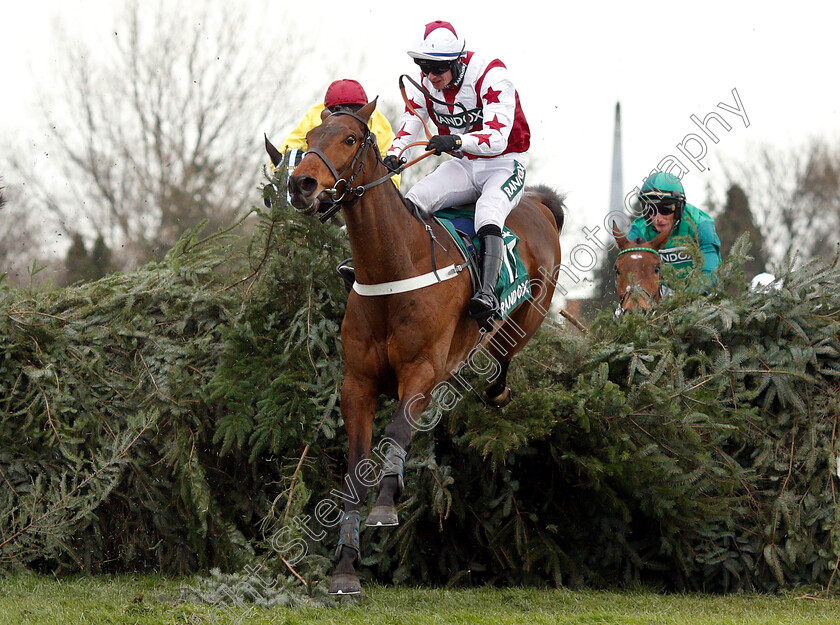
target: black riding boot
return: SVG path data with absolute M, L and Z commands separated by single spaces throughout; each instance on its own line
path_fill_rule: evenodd
M 498 228 L 490 227 L 491 232 L 479 232 L 482 251 L 481 258 L 481 267 L 480 286 L 477 292 L 468 303 L 468 311 L 470 316 L 478 321 L 480 326 L 488 323 L 493 314 L 498 312 L 499 303 L 494 291 L 500 274 L 504 251 L 504 244 Z M 484 226 L 481 230 L 485 230 Z
M 352 258 L 348 258 L 341 262 L 336 269 L 337 272 L 345 282 L 347 292 L 350 292 L 355 282 L 355 269 L 351 266 Z

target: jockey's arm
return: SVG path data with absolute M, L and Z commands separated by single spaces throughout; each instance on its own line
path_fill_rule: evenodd
M 308 132 L 321 123 L 321 112 L 324 108 L 324 104 L 319 104 L 312 107 L 300 122 L 291 132 L 286 139 L 281 145 L 281 152 L 287 152 L 292 149 L 296 149 L 304 151 L 308 149 L 308 144 L 306 138 Z
M 516 91 L 512 83 L 507 77 L 507 71 L 504 67 L 498 66 L 488 71 L 481 87 L 481 96 L 483 120 L 483 128 L 466 134 L 461 134 L 462 145 L 461 149 L 466 153 L 487 157 L 499 155 L 506 150 L 516 111 Z
M 393 143 L 395 136 L 391 126 L 387 118 L 380 111 L 376 110 L 372 114 L 369 125 L 371 130 L 376 136 L 378 148 L 382 157 L 386 156 L 389 148 Z
M 392 128 L 387 118 L 379 110 L 374 110 L 369 122 L 369 127 L 376 137 L 378 147 L 380 154 L 383 158 L 388 154 L 388 150 L 395 138 Z M 391 178 L 399 190 L 400 185 L 400 175 L 398 173 Z
M 698 241 L 700 250 L 704 258 L 703 273 L 710 277 L 720 264 L 721 260 L 720 248 L 721 244 L 715 229 L 714 222 L 710 221 L 702 222 L 698 227 Z

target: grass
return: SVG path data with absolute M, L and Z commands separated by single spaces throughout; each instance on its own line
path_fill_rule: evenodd
M 0 579 L 0 625 L 66 625 L 70 624 L 127 625 L 351 624 L 380 625 L 479 624 L 484 625 L 561 624 L 614 625 L 762 625 L 837 624 L 840 620 L 840 598 L 797 593 L 783 596 L 753 595 L 714 596 L 695 594 L 662 594 L 646 590 L 609 591 L 517 588 L 441 589 L 369 586 L 362 601 L 350 601 L 334 607 L 252 608 L 226 613 L 209 605 L 182 601 L 180 588 L 198 585 L 198 578 L 175 579 L 156 576 L 97 576 L 58 578 L 33 575 L 17 575 Z

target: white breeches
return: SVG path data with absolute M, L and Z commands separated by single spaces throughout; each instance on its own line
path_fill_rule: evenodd
M 413 186 L 406 194 L 406 198 L 412 201 L 426 216 L 443 208 L 476 202 L 475 227 L 477 232 L 483 225 L 494 224 L 503 229 L 506 218 L 523 197 L 526 167 L 526 155 L 520 153 L 481 159 L 454 158 L 443 163 L 433 172 Z

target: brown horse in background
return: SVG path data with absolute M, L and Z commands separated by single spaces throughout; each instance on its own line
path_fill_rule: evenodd
M 669 240 L 671 233 L 670 229 L 659 234 L 649 242 L 639 238 L 631 242 L 613 221 L 612 227 L 619 253 L 614 266 L 616 274 L 616 286 L 619 299 L 619 314 L 634 309 L 646 309 L 661 299 L 660 284 L 660 270 L 661 264 L 659 251 Z
M 562 261 L 558 237 L 563 223 L 563 199 L 547 188 L 527 192 L 505 223 L 520 238 L 518 249 L 532 282 L 532 297 L 486 334 L 467 314 L 466 306 L 473 292 L 467 263 L 438 222 L 410 214 L 380 157 L 367 123 L 376 106 L 376 99 L 356 112 L 324 113 L 322 124 L 307 133 L 309 151 L 288 179 L 292 204 L 306 214 L 315 214 L 325 197 L 331 196 L 342 208 L 354 261 L 357 283 L 350 293 L 341 330 L 345 367 L 340 405 L 349 443 L 346 505 L 340 523 L 337 565 L 331 579 L 331 594 L 355 594 L 362 591 L 355 567 L 359 560 L 360 510 L 369 486 L 379 485 L 378 497 L 366 520 L 367 527 L 398 525 L 395 501 L 402 490 L 406 449 L 423 412 L 439 397 L 446 380 L 459 371 L 480 350 L 496 365 L 484 394 L 494 406 L 504 405 L 511 399 L 505 378 L 511 358 L 529 341 L 544 320 L 554 293 L 554 280 L 535 280 L 541 271 L 552 277 Z M 399 398 L 395 416 L 387 426 L 382 465 L 377 477 L 369 457 L 377 398 L 383 394 Z M 366 287 L 385 284 L 394 286 L 389 294 L 360 295 Z M 403 291 L 415 283 L 400 282 L 420 276 L 430 278 L 428 284 Z

